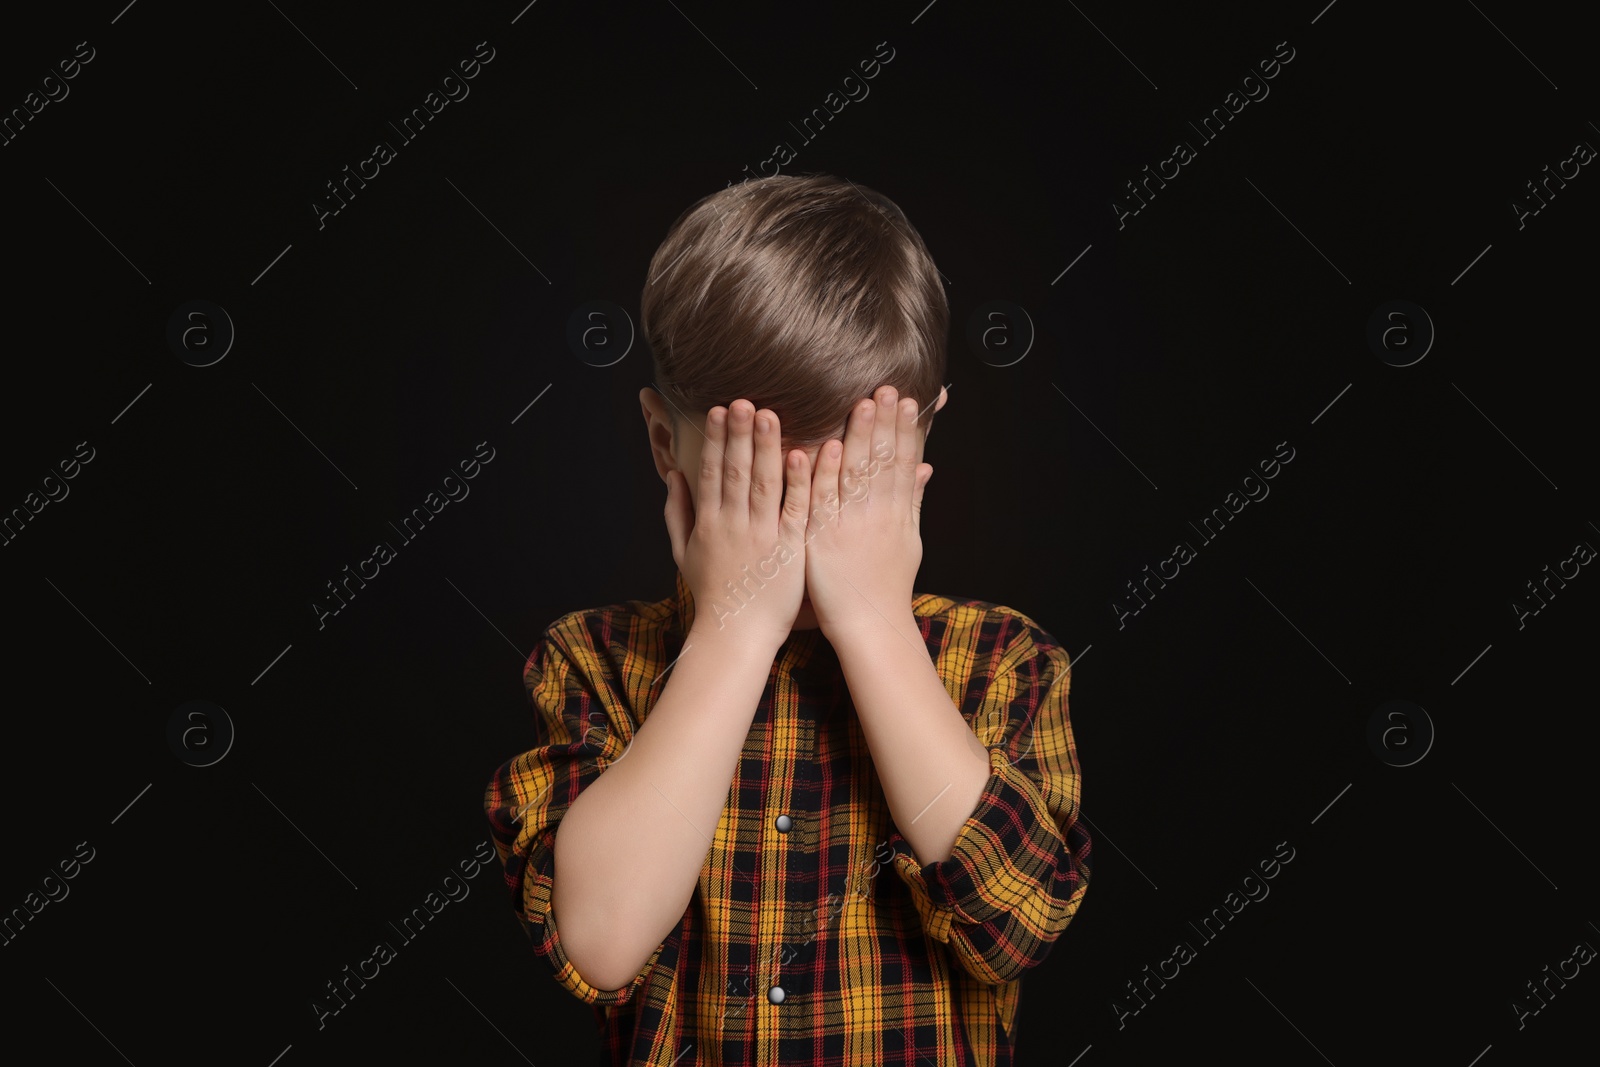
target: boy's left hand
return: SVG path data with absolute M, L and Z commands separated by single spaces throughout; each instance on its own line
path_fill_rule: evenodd
M 909 611 L 922 554 L 919 526 L 923 492 L 934 468 L 917 460 L 922 438 L 915 399 L 900 399 L 892 386 L 882 387 L 852 410 L 839 454 L 829 455 L 840 442 L 828 441 L 819 451 L 811 488 L 805 560 L 806 585 L 820 629 L 831 642 L 861 628 L 879 628 L 891 619 L 896 625 Z

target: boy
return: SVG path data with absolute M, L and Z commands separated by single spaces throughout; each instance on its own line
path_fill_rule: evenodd
M 939 276 L 921 239 L 891 200 L 831 176 L 775 176 L 711 194 L 680 216 L 652 260 L 640 311 L 657 378 L 639 394 L 655 467 L 667 486 L 665 518 L 677 571 L 674 597 L 569 613 L 545 630 L 523 669 L 540 745 L 501 766 L 484 799 L 514 910 L 561 986 L 595 1009 L 607 1064 L 1004 1066 L 1012 1063 L 1021 974 L 1041 962 L 1076 912 L 1089 881 L 1089 838 L 1079 821 L 1079 770 L 1068 715 L 1069 661 L 1061 646 L 1027 616 L 994 603 L 911 592 L 921 558 L 920 502 L 933 467 L 920 461 L 931 415 L 941 407 L 948 311 Z

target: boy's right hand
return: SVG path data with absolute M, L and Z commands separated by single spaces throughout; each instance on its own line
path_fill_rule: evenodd
M 789 636 L 805 591 L 804 552 L 811 479 L 808 456 L 797 448 L 784 457 L 779 419 L 768 408 L 757 411 L 749 400 L 737 399 L 728 408 L 714 407 L 708 412 L 696 496 L 692 498 L 683 472 L 669 470 L 665 516 L 675 561 L 683 574 L 695 601 L 695 629 L 730 633 L 777 647 Z M 738 594 L 729 593 L 729 581 Z

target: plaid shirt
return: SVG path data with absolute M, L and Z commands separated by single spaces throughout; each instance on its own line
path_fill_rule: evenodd
M 551 909 L 554 835 L 574 798 L 620 756 L 664 687 L 659 677 L 680 653 L 695 607 L 681 571 L 674 598 L 569 613 L 546 629 L 523 668 L 537 746 L 500 766 L 487 785 L 484 802 L 512 907 L 560 986 L 594 1008 L 607 1063 L 632 1067 L 747 1065 L 998 1067 L 1012 1063 L 1021 976 L 1042 962 L 1079 907 L 1090 875 L 1090 841 L 1079 812 L 1080 776 L 1068 713 L 1069 658 L 1053 638 L 1020 612 L 988 602 L 920 594 L 912 607 L 944 688 L 990 752 L 991 777 L 946 860 L 922 865 L 894 825 L 836 654 L 818 629 L 791 631 L 778 654 L 738 762 L 725 806 L 688 909 L 636 976 L 620 990 L 597 990 L 568 961 Z

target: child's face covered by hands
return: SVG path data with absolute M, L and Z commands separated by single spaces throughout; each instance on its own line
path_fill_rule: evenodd
M 652 430 L 657 465 L 668 485 L 667 524 L 674 543 L 674 556 L 696 598 L 696 619 L 715 611 L 726 630 L 737 616 L 760 634 L 826 627 L 813 602 L 812 582 L 860 556 L 895 556 L 896 587 L 913 579 L 920 551 L 908 555 L 878 536 L 835 538 L 839 504 L 858 497 L 868 480 L 885 494 L 896 477 L 875 478 L 879 465 L 861 453 L 875 443 L 874 453 L 899 454 L 883 470 L 910 470 L 915 481 L 924 482 L 931 469 L 919 463 L 926 439 L 921 412 L 910 399 L 902 406 L 892 388 L 884 386 L 856 407 L 882 406 L 886 413 L 874 434 L 872 421 L 854 407 L 838 433 L 826 441 L 802 446 L 784 435 L 776 413 L 741 399 L 698 416 L 680 411 L 676 432 L 660 433 L 665 421 L 658 417 Z M 825 533 L 834 566 L 817 572 L 806 557 L 806 549 Z M 861 471 L 842 470 L 844 455 L 830 463 L 826 449 L 840 442 Z M 659 394 L 644 393 L 646 413 L 666 411 Z M 756 588 L 756 595 L 725 595 L 727 582 Z M 714 514 L 696 539 L 692 536 L 709 499 Z M 832 615 L 843 615 L 842 596 L 832 596 Z M 908 409 L 899 434 L 894 431 L 900 406 Z M 819 465 L 826 470 L 826 486 L 818 492 Z M 947 398 L 942 389 L 932 408 L 942 408 Z M 828 586 L 837 594 L 845 580 L 836 578 Z M 859 522 L 850 522 L 852 536 L 859 533 Z M 824 504 L 823 495 L 834 494 L 831 506 Z M 697 538 L 697 551 L 685 552 Z

